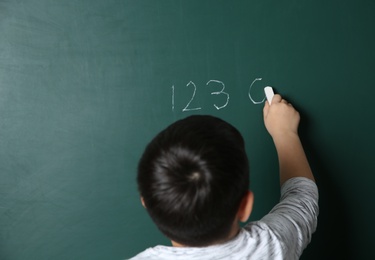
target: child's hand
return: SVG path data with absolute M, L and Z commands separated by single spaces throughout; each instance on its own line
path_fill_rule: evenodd
M 300 119 L 299 113 L 295 110 L 293 106 L 281 97 L 281 96 L 277 94 L 272 98 L 271 106 L 266 100 L 263 112 L 264 122 L 267 130 L 273 139 L 280 137 L 286 137 L 291 134 L 298 135 L 298 127 Z

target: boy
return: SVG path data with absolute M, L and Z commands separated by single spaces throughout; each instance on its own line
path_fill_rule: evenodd
M 135 256 L 132 260 L 149 259 L 293 259 L 298 259 L 309 242 L 317 226 L 318 204 L 318 190 L 298 135 L 299 113 L 279 95 L 274 95 L 271 106 L 266 101 L 263 111 L 265 125 L 274 142 L 278 154 L 281 190 L 281 200 L 268 214 L 258 221 L 249 223 L 242 229 L 238 223 L 247 221 L 251 213 L 253 202 L 253 194 L 249 189 L 249 168 L 243 138 L 235 128 L 222 120 L 211 116 L 192 116 L 176 122 L 157 135 L 147 147 L 139 163 L 138 176 L 138 184 L 142 203 L 162 233 L 172 240 L 173 247 L 161 246 L 150 248 Z

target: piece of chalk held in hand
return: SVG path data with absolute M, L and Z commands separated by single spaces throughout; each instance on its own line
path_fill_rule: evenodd
M 272 99 L 274 95 L 274 93 L 272 87 L 268 86 L 264 88 L 264 90 L 267 100 L 269 104 L 270 105 L 271 105 Z

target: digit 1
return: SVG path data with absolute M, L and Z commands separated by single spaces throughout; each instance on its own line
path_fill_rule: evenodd
M 175 89 L 173 84 L 172 86 L 172 110 L 174 113 L 174 99 L 175 99 L 174 95 Z

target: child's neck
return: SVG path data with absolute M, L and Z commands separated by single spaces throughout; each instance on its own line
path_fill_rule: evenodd
M 212 245 L 225 243 L 225 242 L 230 240 L 234 238 L 239 232 L 240 228 L 237 222 L 233 227 L 227 239 L 223 241 L 212 244 Z M 172 240 L 171 242 L 173 247 L 191 247 L 179 243 Z

